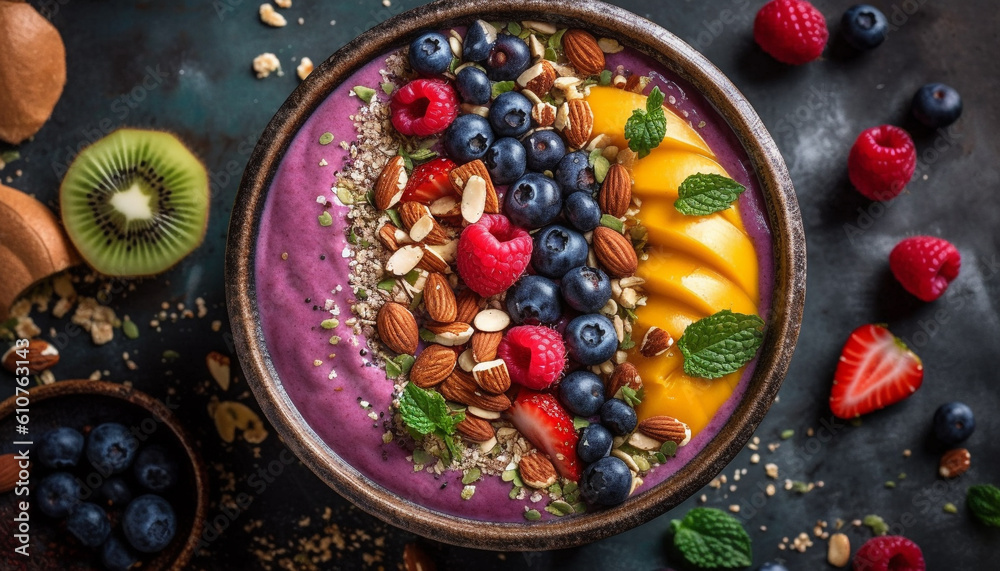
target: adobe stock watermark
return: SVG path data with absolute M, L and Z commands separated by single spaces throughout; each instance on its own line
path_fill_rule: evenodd
M 733 8 L 725 8 L 719 11 L 715 18 L 709 19 L 703 19 L 699 26 L 699 30 L 693 40 L 693 46 L 699 51 L 705 50 L 730 27 L 744 28 L 754 18 L 754 12 L 751 8 L 749 0 L 729 0 Z

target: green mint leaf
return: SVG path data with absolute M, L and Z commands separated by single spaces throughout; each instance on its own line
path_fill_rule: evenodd
M 443 397 L 435 391 L 428 391 L 420 388 L 412 383 L 408 383 L 401 396 L 399 405 L 402 418 L 406 426 L 423 435 L 429 434 L 438 429 L 439 422 L 450 415 Z
M 635 347 L 636 343 L 631 339 L 631 333 L 626 333 L 623 339 L 620 344 L 619 349 L 625 351 L 629 350 Z
M 600 220 L 601 225 L 614 230 L 620 233 L 624 231 L 624 224 L 620 219 L 609 214 L 603 214 Z
M 687 177 L 679 187 L 679 197 L 674 204 L 675 208 L 684 215 L 702 216 L 725 210 L 731 207 L 732 203 L 746 190 L 744 186 L 729 177 L 716 174 L 704 174 L 698 173 Z
M 550 47 L 546 47 L 544 55 L 544 59 L 552 62 L 556 62 L 558 60 L 558 56 L 556 50 Z
M 357 96 L 360 99 L 366 103 L 370 103 L 372 98 L 375 94 L 375 90 L 365 86 L 355 86 L 352 90 Z
M 493 83 L 492 88 L 492 97 L 495 98 L 499 96 L 500 94 L 514 90 L 515 86 L 514 81 L 501 81 Z
M 598 83 L 602 86 L 607 86 L 611 84 L 612 78 L 612 72 L 609 70 L 603 70 L 600 75 Z
M 682 520 L 673 520 L 670 525 L 674 535 L 674 545 L 691 567 L 698 569 L 740 569 L 752 565 L 752 555 L 750 538 L 740 523 L 735 519 L 721 510 L 710 508 L 694 508 L 688 512 Z
M 400 146 L 397 151 L 397 155 L 402 157 L 404 161 L 404 168 L 407 173 L 411 173 L 414 167 L 413 160 L 410 155 L 405 149 L 404 147 Z
M 631 117 L 626 121 L 625 134 L 630 149 L 638 154 L 640 159 L 648 155 L 650 151 L 659 145 L 666 134 L 666 117 L 662 107 L 663 96 L 658 87 L 654 87 L 647 99 L 646 110 L 635 109 Z
M 568 29 L 559 29 L 559 30 L 549 38 L 548 43 L 548 48 L 554 51 L 562 50 L 562 40 L 563 36 Z
M 971 486 L 967 491 L 966 502 L 969 509 L 977 520 L 988 526 L 995 527 L 1000 527 L 1000 488 L 988 484 Z
M 394 360 L 401 370 L 404 374 L 409 372 L 415 362 L 415 358 L 411 355 L 406 354 L 402 354 L 397 356 Z
M 687 375 L 710 379 L 715 379 L 736 371 L 753 358 L 762 342 L 764 322 L 758 316 L 734 313 L 728 310 L 724 310 L 700 320 L 688 326 L 677 344 L 684 357 L 684 370 Z

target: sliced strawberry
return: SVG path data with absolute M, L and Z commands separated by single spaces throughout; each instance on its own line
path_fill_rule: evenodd
M 401 201 L 416 201 L 424 204 L 428 204 L 443 196 L 455 194 L 448 175 L 456 167 L 456 163 L 444 157 L 438 157 L 415 167 L 409 178 L 402 197 Z
M 838 417 L 848 419 L 880 409 L 907 398 L 921 386 L 924 372 L 921 359 L 883 325 L 863 325 L 852 332 L 843 349 L 835 375 L 830 400 L 831 411 Z
M 578 436 L 570 416 L 553 395 L 522 389 L 507 412 L 510 421 L 517 430 L 552 461 L 559 474 L 574 481 L 579 481 L 581 467 L 576 452 Z

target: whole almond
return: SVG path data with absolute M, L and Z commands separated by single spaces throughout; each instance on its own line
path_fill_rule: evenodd
M 399 202 L 408 181 L 404 159 L 398 155 L 391 158 L 383 168 L 376 182 L 374 192 L 375 205 L 380 210 L 387 210 Z
M 476 331 L 471 338 L 471 349 L 473 358 L 476 363 L 481 363 L 495 359 L 497 354 L 497 350 L 503 338 L 503 334 L 501 331 L 493 332 Z
M 964 448 L 950 450 L 945 452 L 940 460 L 939 467 L 939 474 L 944 478 L 955 478 L 965 473 L 971 466 L 971 455 L 969 451 Z
M 381 339 L 389 348 L 397 353 L 413 355 L 416 351 L 419 340 L 419 330 L 414 316 L 406 306 L 396 302 L 386 302 L 379 311 L 376 318 L 376 328 Z
M 58 349 L 43 339 L 30 339 L 27 347 L 11 346 L 0 358 L 4 368 L 14 374 L 17 369 L 22 367 L 27 368 L 30 374 L 37 374 L 50 368 L 58 363 L 60 358 Z
M 662 442 L 673 441 L 679 446 L 684 446 L 689 442 L 692 434 L 689 426 L 681 421 L 669 416 L 664 415 L 660 415 L 646 418 L 638 423 L 637 430 L 643 434 Z
M 606 398 L 614 398 L 622 387 L 628 387 L 637 391 L 642 388 L 642 382 L 637 368 L 631 363 L 626 361 L 617 365 L 606 383 Z
M 507 410 L 511 404 L 509 398 L 503 394 L 491 394 L 479 388 L 471 374 L 456 368 L 449 377 L 438 386 L 438 390 L 446 399 L 463 404 L 480 408 L 487 411 L 501 412 Z
M 0 493 L 6 493 L 14 489 L 19 479 L 19 474 L 20 468 L 18 462 L 14 454 L 5 454 L 0 456 Z
M 537 489 L 545 489 L 555 483 L 558 475 L 554 466 L 550 460 L 544 456 L 536 452 L 521 457 L 518 467 L 521 479 L 525 485 Z
M 674 345 L 674 340 L 668 332 L 656 326 L 652 326 L 645 333 L 640 346 L 640 353 L 646 357 L 654 357 L 664 353 Z
M 509 389 L 511 384 L 511 379 L 505 362 L 501 359 L 497 359 L 476 364 L 472 371 L 474 379 L 478 386 L 487 392 L 496 394 L 503 393 Z
M 598 202 L 602 211 L 616 217 L 624 216 L 631 203 L 632 197 L 632 181 L 628 171 L 624 166 L 616 163 L 610 167 L 598 195 Z
M 598 226 L 593 233 L 592 243 L 596 256 L 610 276 L 618 278 L 631 276 L 637 271 L 638 259 L 630 240 L 620 233 L 604 226 Z
M 477 293 L 470 289 L 466 289 L 457 294 L 457 304 L 458 308 L 455 320 L 463 323 L 472 324 L 482 305 L 482 299 Z
M 424 348 L 417 357 L 411 370 L 409 380 L 419 387 L 426 389 L 436 386 L 446 379 L 456 367 L 457 357 L 454 349 L 435 344 L 431 344 Z
M 427 312 L 431 319 L 438 322 L 454 322 L 457 314 L 457 303 L 455 295 L 447 279 L 443 274 L 435 272 L 429 274 L 426 279 L 423 291 L 423 298 Z
M 594 36 L 584 30 L 576 29 L 568 29 L 562 37 L 563 48 L 566 56 L 577 70 L 584 74 L 589 75 L 599 74 L 605 67 L 605 56 Z
M 589 140 L 592 132 L 594 121 L 594 116 L 588 102 L 582 99 L 578 99 L 567 102 L 568 119 L 569 123 L 563 131 L 563 133 L 570 145 L 574 148 L 583 148 Z
M 456 425 L 456 429 L 460 433 L 462 437 L 471 442 L 479 443 L 488 441 L 495 436 L 495 432 L 491 424 L 487 421 L 468 414 L 466 414 L 464 419 Z
M 557 76 L 556 72 L 552 64 L 545 59 L 541 59 L 522 73 L 516 80 L 516 83 L 519 87 L 529 91 L 540 97 L 544 96 L 549 93 Z

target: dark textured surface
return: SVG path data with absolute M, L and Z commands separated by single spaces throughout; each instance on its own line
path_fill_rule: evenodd
M 876 512 L 923 547 L 931 569 L 990 569 L 1000 532 L 974 524 L 963 505 L 964 489 L 972 483 L 1000 482 L 1000 447 L 995 362 L 1000 353 L 1000 322 L 995 301 L 1000 295 L 1000 214 L 994 196 L 1000 186 L 997 93 L 1000 88 L 1000 61 L 990 53 L 1000 38 L 992 2 L 878 1 L 895 26 L 886 43 L 871 54 L 851 58 L 836 37 L 840 13 L 852 2 L 818 1 L 834 35 L 824 60 L 797 69 L 779 65 L 754 47 L 750 29 L 760 1 L 675 2 L 614 2 L 666 27 L 701 50 L 733 80 L 757 109 L 785 156 L 799 195 L 809 247 L 809 292 L 800 342 L 780 398 L 759 429 L 761 464 L 751 466 L 747 449 L 725 471 L 730 481 L 721 490 L 705 489 L 710 506 L 737 505 L 754 542 L 755 563 L 783 556 L 791 570 L 825 568 L 825 547 L 820 540 L 804 554 L 777 550 L 782 537 L 811 531 L 817 520 L 853 519 Z M 382 553 L 380 564 L 391 570 L 401 561 L 402 545 L 414 539 L 347 505 L 289 456 L 273 433 L 256 454 L 248 444 L 223 447 L 205 410 L 209 398 L 222 392 L 210 382 L 202 357 L 210 349 L 228 352 L 226 330 L 212 332 L 211 320 L 224 320 L 222 258 L 230 206 L 251 148 L 271 116 L 296 85 L 291 58 L 306 55 L 318 62 L 369 26 L 417 4 L 395 0 L 386 8 L 378 0 L 296 3 L 287 13 L 290 26 L 275 30 L 259 24 L 256 5 L 240 0 L 127 4 L 48 0 L 35 5 L 48 10 L 67 43 L 69 83 L 52 119 L 1 176 L 25 173 L 11 183 L 54 205 L 61 169 L 75 149 L 117 125 L 155 126 L 176 131 L 205 159 L 213 178 L 213 210 L 206 244 L 171 273 L 112 296 L 111 306 L 141 324 L 141 337 L 94 348 L 83 336 L 68 338 L 56 374 L 61 378 L 83 377 L 100 368 L 161 398 L 176 390 L 180 417 L 201 442 L 212 475 L 213 500 L 246 494 L 253 502 L 245 509 L 213 505 L 210 516 L 226 529 L 193 561 L 197 568 L 224 569 L 262 566 L 252 549 L 279 546 L 278 560 L 309 552 L 299 539 L 332 536 L 332 522 L 347 536 L 360 529 L 383 544 L 358 536 L 359 548 L 336 549 L 323 568 L 366 569 L 366 554 Z M 915 348 L 927 367 L 924 388 L 904 403 L 866 417 L 859 428 L 833 421 L 825 401 L 841 345 L 852 328 L 864 322 L 886 322 Z M 494 554 L 426 544 L 441 568 L 519 569 L 582 568 L 651 570 L 668 564 L 664 541 L 670 520 L 696 504 L 694 498 L 671 513 L 613 539 L 558 553 Z M 918 174 L 905 195 L 886 206 L 870 203 L 848 188 L 845 165 L 849 146 L 860 129 L 892 122 L 912 129 L 920 154 Z M 921 232 L 953 240 L 963 254 L 963 273 L 942 299 L 927 305 L 906 294 L 892 279 L 885 260 L 900 238 Z M 939 403 L 956 399 L 968 402 L 977 413 L 978 429 L 968 442 L 974 468 L 954 483 L 935 479 L 938 451 L 927 440 L 931 415 Z M 938 134 L 918 127 L 906 116 L 911 93 L 928 80 L 950 83 L 964 95 L 965 115 L 952 129 Z M 199 295 L 209 303 L 209 317 L 164 324 L 160 333 L 145 326 L 164 301 L 192 306 Z M 249 61 L 264 50 L 278 53 L 287 74 L 258 81 L 249 72 Z M 781 471 L 777 495 L 763 495 L 765 462 L 777 462 Z M 784 478 L 826 483 L 805 495 L 780 490 Z M 165 348 L 180 352 L 181 360 L 165 366 L 159 357 Z M 855 549 L 871 534 L 863 528 L 848 531 Z M 44 326 L 67 334 L 66 322 L 38 319 Z M 734 469 L 749 469 L 730 493 Z M 140 366 L 136 372 L 125 367 L 123 350 Z M 4 397 L 14 390 L 9 376 L 0 381 Z M 221 398 L 233 398 L 246 389 L 240 382 Z M 941 511 L 947 501 L 959 506 L 956 516 Z M 789 441 L 778 437 L 785 428 L 797 430 Z M 782 442 L 773 454 L 762 444 Z

